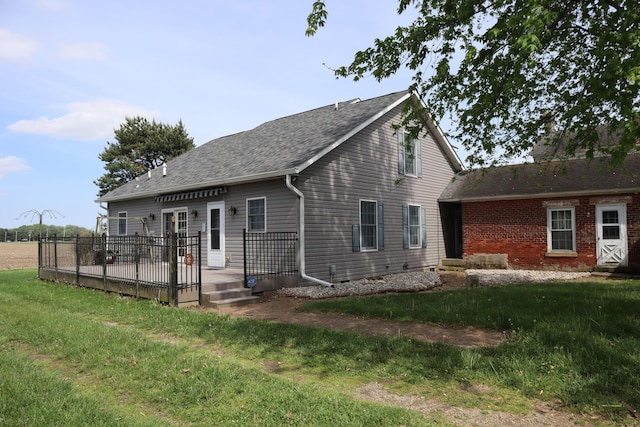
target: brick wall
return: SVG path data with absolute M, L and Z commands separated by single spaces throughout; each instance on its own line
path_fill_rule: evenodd
M 613 197 L 586 197 L 490 201 L 486 202 L 463 202 L 463 237 L 464 257 L 476 254 L 507 254 L 510 268 L 559 270 L 590 270 L 597 264 L 596 249 L 596 238 L 595 205 L 599 203 L 616 203 L 623 201 L 627 203 L 627 226 L 629 257 L 629 266 L 640 271 L 640 197 L 635 195 L 617 195 Z M 559 205 L 574 206 L 576 217 L 576 253 L 569 256 L 552 256 L 548 255 L 547 228 L 547 207 Z

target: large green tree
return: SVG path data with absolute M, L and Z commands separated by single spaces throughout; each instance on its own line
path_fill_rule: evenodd
M 485 165 L 526 153 L 553 124 L 556 138 L 548 138 L 552 145 L 563 139 L 568 143 L 562 148 L 569 157 L 580 148 L 591 158 L 599 149 L 611 154 L 614 163 L 622 161 L 640 139 L 640 7 L 637 0 L 399 0 L 398 13 L 416 14 L 411 25 L 398 27 L 392 35 L 374 40 L 372 46 L 356 53 L 351 64 L 336 68 L 335 75 L 357 79 L 370 76 L 378 80 L 385 79 L 404 67 L 413 71 L 411 86 L 423 98 L 436 121 L 450 116 L 454 125 L 452 135 L 470 153 L 467 159 L 471 164 Z M 324 1 L 316 1 L 308 18 L 307 35 L 312 35 L 325 24 L 327 17 Z M 600 146 L 597 129 L 604 124 L 620 143 L 606 147 Z
M 115 132 L 115 143 L 107 142 L 106 148 L 98 157 L 105 163 L 104 167 L 107 172 L 94 182 L 99 188 L 98 196 L 101 196 L 172 159 L 195 147 L 193 140 L 188 134 L 180 120 L 175 126 L 148 120 L 142 117 L 127 118 L 125 122 Z

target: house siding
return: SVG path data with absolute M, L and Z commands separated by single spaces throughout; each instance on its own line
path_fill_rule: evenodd
M 163 221 L 161 212 L 164 210 L 188 208 L 188 236 L 194 236 L 202 230 L 202 266 L 207 267 L 207 250 L 208 246 L 207 233 L 207 204 L 211 202 L 218 202 L 223 201 L 225 205 L 225 255 L 228 262 L 227 266 L 233 268 L 243 268 L 243 251 L 242 232 L 246 225 L 246 199 L 265 197 L 267 213 L 267 231 L 296 231 L 296 197 L 286 188 L 284 179 L 274 180 L 234 186 L 230 186 L 225 193 L 215 197 L 172 202 L 156 203 L 154 198 L 149 198 L 120 202 L 109 202 L 109 215 L 114 218 L 118 212 L 126 211 L 128 217 L 139 217 L 143 218 L 149 230 L 145 230 L 140 220 L 129 220 L 127 234 L 132 235 L 136 233 L 141 235 L 162 236 Z M 117 234 L 118 226 L 118 218 L 109 219 L 109 226 L 110 234 Z M 236 208 L 236 214 L 232 216 L 228 209 L 232 206 Z M 154 221 L 149 217 L 152 212 L 155 216 Z M 193 215 L 193 211 L 198 211 L 197 217 Z
M 471 202 L 462 203 L 464 247 L 464 258 L 479 254 L 506 254 L 510 268 L 553 270 L 591 270 L 597 265 L 596 242 L 596 204 L 601 203 L 610 203 L 616 200 L 632 200 L 627 205 L 627 231 L 629 266 L 632 270 L 640 271 L 640 200 L 638 195 L 616 195 L 614 200 L 606 196 L 575 197 Z M 547 206 L 562 203 L 575 207 L 576 225 L 576 255 L 566 257 L 548 256 L 547 227 Z
M 398 153 L 397 138 L 390 125 L 401 122 L 399 106 L 326 155 L 302 173 L 295 184 L 305 194 L 306 270 L 307 274 L 324 280 L 337 282 L 406 271 L 436 267 L 445 254 L 440 215 L 437 199 L 455 174 L 444 154 L 431 136 L 421 137 L 422 178 L 398 176 Z M 384 204 L 384 250 L 352 252 L 352 226 L 359 223 L 359 200 L 372 200 Z M 402 206 L 409 204 L 419 205 L 426 208 L 427 228 L 427 248 L 403 249 Z M 330 265 L 336 265 L 336 276 L 330 277 Z M 404 178 L 401 183 L 395 183 L 399 178 Z

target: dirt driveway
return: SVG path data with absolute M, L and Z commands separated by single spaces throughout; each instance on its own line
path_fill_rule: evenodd
M 234 316 L 240 316 L 257 319 L 290 323 L 296 323 L 339 330 L 351 331 L 371 335 L 409 337 L 413 339 L 429 342 L 440 342 L 466 348 L 497 345 L 503 340 L 503 334 L 499 331 L 486 330 L 470 327 L 445 327 L 440 325 L 428 323 L 410 323 L 389 321 L 382 319 L 364 318 L 351 315 L 331 313 L 309 313 L 296 311 L 298 307 L 308 301 L 307 299 L 275 295 L 264 296 L 258 303 L 245 306 L 221 308 L 216 311 Z M 442 285 L 427 292 L 460 289 L 467 286 L 465 273 L 449 272 L 441 273 Z

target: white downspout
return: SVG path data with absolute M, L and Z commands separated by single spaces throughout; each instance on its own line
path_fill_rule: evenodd
M 332 283 L 327 282 L 317 278 L 306 275 L 305 266 L 305 237 L 304 214 L 304 196 L 302 192 L 294 186 L 292 184 L 291 179 L 291 175 L 287 174 L 285 179 L 286 185 L 291 191 L 297 195 L 299 201 L 298 218 L 297 222 L 299 241 L 298 250 L 299 268 L 300 276 L 302 279 L 310 281 L 314 283 L 329 287 L 335 287 Z

